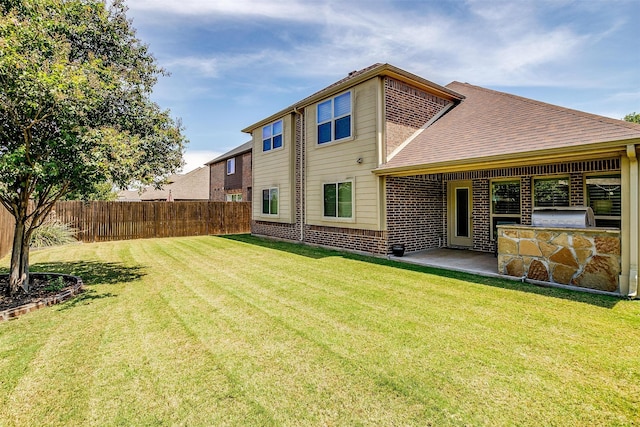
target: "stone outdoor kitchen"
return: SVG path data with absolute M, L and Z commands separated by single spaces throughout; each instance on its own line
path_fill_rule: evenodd
M 499 225 L 498 230 L 498 271 L 503 274 L 543 282 L 614 292 L 618 289 L 621 260 L 620 230 L 613 229 L 591 228 L 543 228 L 515 225 Z

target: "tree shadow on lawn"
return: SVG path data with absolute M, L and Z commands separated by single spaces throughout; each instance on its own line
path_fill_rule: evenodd
M 298 255 L 315 259 L 330 257 L 337 257 L 391 267 L 409 271 L 418 272 L 499 288 L 573 301 L 610 309 L 620 302 L 621 298 L 612 296 L 595 294 L 564 289 L 531 284 L 513 280 L 490 277 L 440 268 L 419 265 L 366 255 L 355 254 L 348 252 L 311 246 L 303 244 L 275 240 L 243 234 L 237 235 L 216 236 L 226 239 L 276 250 L 292 253 Z
M 59 262 L 37 263 L 30 265 L 30 273 L 37 273 L 41 272 L 66 274 L 80 277 L 84 285 L 84 291 L 66 302 L 61 306 L 60 310 L 65 310 L 73 307 L 79 305 L 89 304 L 92 300 L 96 300 L 106 298 L 115 297 L 118 295 L 110 292 L 98 293 L 95 289 L 87 288 L 87 286 L 104 285 L 115 284 L 125 282 L 133 282 L 139 280 L 145 275 L 142 266 L 126 266 L 120 263 L 89 261 L 77 261 L 73 262 Z M 0 268 L 0 273 L 7 273 L 10 271 L 6 268 Z

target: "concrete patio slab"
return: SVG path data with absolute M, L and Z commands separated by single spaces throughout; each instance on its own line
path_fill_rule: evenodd
M 488 253 L 461 249 L 441 248 L 428 250 L 408 253 L 401 257 L 391 256 L 389 258 L 397 261 L 451 270 L 471 273 L 491 277 L 496 277 L 509 278 L 498 273 L 497 266 L 497 259 L 492 253 Z

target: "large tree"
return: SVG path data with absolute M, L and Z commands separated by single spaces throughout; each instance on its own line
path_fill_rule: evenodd
M 640 124 L 640 114 L 634 112 L 629 114 L 628 114 L 622 119 L 628 122 L 636 123 Z
M 145 184 L 157 183 L 181 166 L 185 142 L 180 123 L 149 99 L 157 78 L 165 73 L 156 63 L 147 46 L 140 41 L 126 15 L 126 7 L 121 0 L 0 0 L 0 201 L 15 218 L 16 222 L 11 260 L 9 294 L 15 294 L 21 288 L 29 292 L 29 242 L 31 234 L 46 218 L 56 201 L 66 194 L 86 194 L 95 191 L 95 184 L 110 182 L 122 187 L 134 182 Z

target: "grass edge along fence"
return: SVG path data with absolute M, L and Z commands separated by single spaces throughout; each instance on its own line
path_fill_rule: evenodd
M 62 201 L 57 202 L 52 212 L 56 219 L 78 230 L 77 239 L 83 242 L 92 242 L 162 237 L 237 234 L 250 232 L 251 202 L 216 202 L 204 201 L 148 202 Z M 0 208 L 0 258 L 10 253 L 13 235 L 14 222 L 12 216 L 4 208 Z

